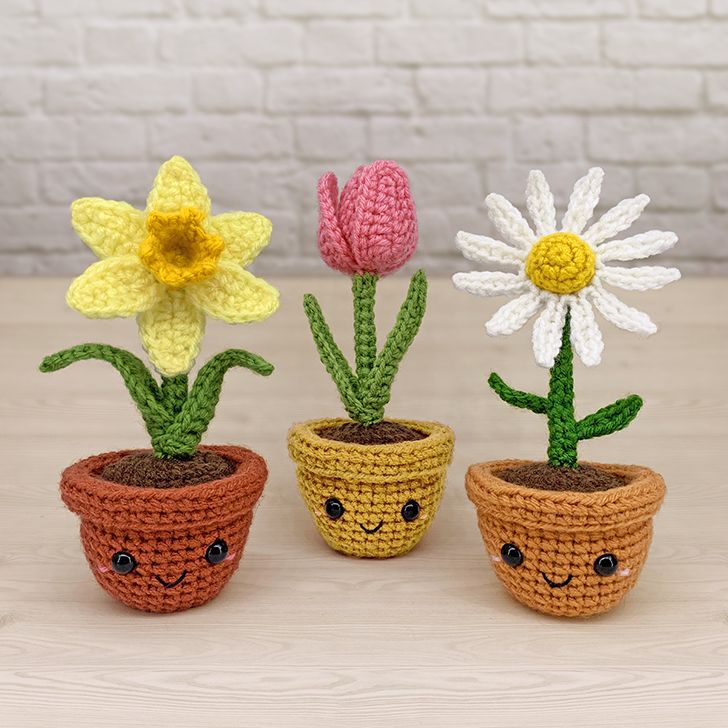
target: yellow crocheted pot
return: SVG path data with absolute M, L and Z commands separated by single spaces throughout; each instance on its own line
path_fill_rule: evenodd
M 608 611 L 618 604 L 636 582 L 646 558 L 652 535 L 652 518 L 661 505 L 666 490 L 662 476 L 642 466 L 593 464 L 597 468 L 627 477 L 626 485 L 600 492 L 548 491 L 519 486 L 499 479 L 498 472 L 528 461 L 504 460 L 471 465 L 466 476 L 466 490 L 477 511 L 480 530 L 498 577 L 511 594 L 520 602 L 538 611 L 556 616 L 583 617 Z M 605 561 L 598 563 L 600 556 L 613 557 Z M 511 546 L 517 547 L 515 552 L 506 549 Z
M 289 454 L 296 463 L 298 486 L 322 536 L 330 547 L 346 555 L 358 557 L 387 558 L 404 554 L 414 548 L 421 539 L 435 516 L 444 491 L 446 469 L 451 459 L 455 436 L 451 429 L 439 423 L 401 420 L 390 420 L 426 432 L 429 436 L 421 440 L 381 445 L 365 445 L 340 442 L 322 438 L 317 433 L 321 429 L 345 423 L 346 419 L 320 419 L 295 425 L 288 433 Z M 334 498 L 342 505 L 342 513 L 334 518 L 327 514 L 326 502 Z M 419 506 L 416 517 L 408 521 L 414 510 L 402 510 L 412 500 Z

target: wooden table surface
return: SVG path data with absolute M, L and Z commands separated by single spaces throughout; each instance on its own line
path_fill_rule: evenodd
M 201 359 L 231 345 L 258 352 L 276 364 L 277 372 L 266 380 L 245 371 L 230 371 L 207 443 L 245 443 L 268 459 L 271 477 L 255 517 L 241 568 L 218 598 L 202 608 L 167 616 L 135 612 L 112 601 L 96 584 L 81 553 L 76 517 L 63 508 L 56 489 L 60 470 L 80 457 L 108 450 L 148 445 L 143 428 L 117 373 L 104 363 L 85 361 L 57 374 L 41 375 L 36 366 L 44 354 L 84 341 L 102 341 L 140 351 L 133 320 L 89 321 L 64 308 L 65 280 L 0 280 L 2 486 L 0 492 L 0 725 L 7 728 L 45 726 L 305 727 L 376 728 L 390 724 L 439 728 L 614 726 L 695 728 L 728 726 L 728 544 L 726 280 L 689 278 L 661 291 L 623 297 L 651 313 L 661 331 L 647 340 L 605 324 L 606 356 L 597 369 L 576 368 L 577 410 L 585 413 L 633 390 L 645 398 L 644 410 L 626 432 L 582 444 L 584 459 L 646 464 L 663 473 L 669 492 L 656 522 L 652 551 L 638 586 L 614 612 L 581 622 L 545 617 L 514 603 L 491 571 L 462 482 L 468 463 L 505 457 L 545 457 L 545 421 L 540 417 L 504 406 L 487 388 L 485 377 L 494 368 L 520 388 L 543 391 L 547 376 L 530 355 L 530 327 L 509 338 L 488 339 L 482 324 L 502 301 L 477 299 L 454 290 L 447 279 L 433 279 L 426 321 L 397 378 L 388 415 L 442 421 L 456 429 L 456 450 L 441 511 L 420 546 L 408 556 L 385 561 L 353 560 L 330 551 L 322 542 L 298 494 L 286 447 L 286 429 L 295 421 L 343 413 L 334 387 L 319 362 L 300 306 L 303 291 L 316 291 L 343 348 L 351 350 L 350 296 L 346 280 L 333 274 L 321 279 L 279 279 L 282 309 L 266 323 L 237 328 L 210 321 Z M 380 321 L 389 326 L 407 284 L 399 275 L 380 284 Z

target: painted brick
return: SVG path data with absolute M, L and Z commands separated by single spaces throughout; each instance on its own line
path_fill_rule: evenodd
M 706 206 L 710 196 L 710 179 L 707 170 L 691 167 L 643 167 L 637 171 L 637 184 L 640 189 L 648 190 L 651 199 L 650 208 L 654 210 L 697 210 Z
M 146 153 L 146 136 L 145 123 L 142 119 L 131 117 L 94 117 L 79 119 L 78 136 L 79 157 L 93 159 L 125 160 L 143 158 Z
M 55 21 L 42 23 L 32 20 L 6 20 L 0 26 L 0 57 L 4 66 L 27 65 L 74 65 L 78 63 L 81 53 L 81 35 L 79 29 L 72 23 Z
M 530 18 L 535 17 L 564 17 L 569 18 L 622 16 L 629 13 L 629 0 L 601 0 L 597 2 L 581 0 L 486 0 L 485 7 L 488 13 L 494 16 L 511 18 L 516 17 Z
M 32 164 L 22 164 L 2 161 L 0 165 L 0 205 L 7 207 L 17 205 L 29 205 L 37 202 L 37 191 L 36 170 Z
M 385 25 L 381 27 L 378 39 L 378 51 L 380 60 L 386 63 L 414 65 L 422 64 L 437 65 L 460 64 L 501 63 L 518 61 L 523 55 L 523 42 L 521 28 L 515 24 L 493 22 L 480 25 L 461 23 L 422 22 L 397 25 Z
M 721 17 L 728 16 L 728 0 L 711 0 L 710 9 L 713 15 L 719 16 Z
M 149 148 L 152 155 L 161 159 L 177 154 L 195 159 L 224 159 L 228 158 L 249 159 L 274 158 L 288 155 L 292 152 L 293 140 L 291 125 L 288 120 L 271 120 L 260 118 L 207 115 L 199 118 L 179 117 L 157 118 L 150 124 Z
M 266 23 L 249 23 L 238 25 L 223 22 L 205 25 L 195 24 L 188 27 L 175 27 L 162 31 L 160 39 L 160 55 L 164 61 L 181 66 L 214 65 L 228 66 L 252 63 L 263 66 L 296 62 L 302 58 L 303 30 L 290 22 L 271 21 Z
M 269 92 L 267 105 L 270 110 L 276 112 L 349 113 L 355 112 L 376 113 L 391 113 L 409 111 L 415 103 L 410 73 L 404 71 L 381 68 L 366 68 L 346 70 L 318 69 L 297 69 L 274 71 L 269 75 Z
M 708 0 L 639 0 L 638 6 L 641 15 L 648 17 L 659 17 L 682 18 L 696 17 L 705 15 L 708 9 Z
M 598 62 L 600 57 L 600 33 L 599 26 L 595 23 L 538 22 L 530 24 L 527 29 L 526 38 L 526 54 L 528 60 L 537 63 L 557 65 L 568 65 L 591 64 Z
M 151 73 L 95 74 L 75 74 L 71 76 L 50 76 L 46 83 L 46 107 L 49 112 L 71 114 L 123 112 L 133 114 L 143 114 L 186 110 L 190 104 L 190 83 L 188 74 L 155 72 Z
M 241 69 L 234 72 L 214 71 L 198 73 L 192 78 L 194 103 L 198 109 L 211 112 L 229 112 L 261 109 L 263 101 L 263 79 L 261 73 L 256 70 Z
M 707 92 L 708 102 L 711 107 L 722 109 L 728 108 L 728 71 L 716 71 L 707 74 Z
M 52 204 L 68 205 L 76 198 L 87 196 L 97 196 L 109 199 L 123 200 L 140 208 L 144 207 L 147 194 L 154 178 L 155 167 L 152 163 L 118 161 L 111 165 L 105 162 L 88 161 L 70 164 L 51 162 L 42 165 L 42 192 L 45 199 Z M 66 220 L 64 227 L 69 224 Z
M 256 4 L 255 0 L 184 0 L 184 7 L 191 16 L 196 17 L 247 17 L 252 14 Z
M 170 16 L 174 14 L 177 8 L 177 0 L 125 0 L 117 2 L 108 2 L 108 0 L 39 0 L 39 6 L 42 14 L 46 16 L 101 17 L 113 16 L 124 17 L 151 17 Z
M 723 165 L 716 167 L 712 175 L 713 193 L 713 201 L 717 208 L 721 210 L 728 211 L 728 165 Z
M 414 121 L 399 119 L 373 119 L 371 130 L 371 151 L 373 156 L 382 158 L 393 157 L 404 160 L 498 159 L 506 156 L 510 145 L 509 126 L 505 119 L 480 119 L 474 120 L 442 117 L 430 120 Z
M 41 77 L 24 73 L 15 75 L 0 75 L 0 114 L 27 114 L 39 106 L 42 99 L 42 86 Z
M 413 16 L 425 18 L 441 17 L 446 18 L 474 17 L 479 14 L 481 3 L 476 0 L 410 0 L 410 9 Z
M 468 112 L 476 112 L 482 110 L 485 104 L 487 83 L 487 72 L 483 69 L 423 69 L 416 72 L 416 87 L 420 102 L 425 110 L 429 112 L 442 112 L 451 113 L 459 111 Z
M 419 207 L 435 206 L 439 207 L 460 206 L 473 199 L 480 200 L 484 195 L 480 176 L 475 166 L 468 163 L 441 163 L 425 164 L 420 163 L 408 165 L 407 170 L 411 183 L 413 195 Z
M 700 73 L 682 70 L 651 69 L 643 71 L 598 68 L 592 69 L 567 68 L 569 69 L 493 69 L 491 73 L 489 98 L 491 107 L 495 110 L 564 110 L 589 112 L 633 109 L 634 108 L 677 110 L 694 107 L 699 101 L 702 85 Z
M 337 17 L 392 17 L 400 14 L 403 6 L 403 0 L 357 0 L 353 2 L 343 2 L 339 0 L 263 0 L 263 8 L 267 15 L 299 18 L 320 17 L 326 18 Z
M 367 137 L 367 126 L 366 121 L 362 119 L 341 117 L 313 117 L 296 120 L 295 126 L 296 152 L 302 159 L 316 159 L 325 160 L 359 158 L 363 159 L 366 151 Z
M 728 65 L 728 44 L 726 40 L 728 33 L 728 24 L 713 20 L 700 22 L 673 21 L 617 22 L 608 25 L 605 30 L 605 52 L 608 58 L 616 64 L 627 66 L 675 66 L 677 62 L 682 67 Z
M 515 157 L 518 161 L 551 162 L 579 159 L 583 156 L 584 140 L 584 121 L 580 118 L 569 116 L 540 117 L 536 116 L 517 120 L 515 128 L 515 141 L 514 145 Z
M 365 64 L 373 62 L 374 56 L 374 33 L 371 24 L 348 21 L 335 23 L 329 22 L 318 22 L 310 24 L 306 30 L 305 43 L 305 57 L 307 62 L 318 65 L 344 65 Z
M 155 54 L 155 39 L 153 33 L 146 27 L 138 25 L 116 25 L 114 26 L 92 26 L 87 28 L 85 34 L 85 47 L 86 57 L 89 62 L 95 64 L 145 65 L 151 62 Z
M 589 120 L 588 149 L 592 156 L 612 161 L 631 162 L 706 162 L 728 159 L 728 136 L 721 127 L 702 117 L 668 118 L 657 116 L 623 116 L 619 117 L 596 117 Z
M 77 133 L 77 123 L 75 119 L 15 118 L 0 121 L 0 149 L 4 150 L 6 157 L 18 160 L 35 160 L 58 159 L 69 160 L 78 156 Z

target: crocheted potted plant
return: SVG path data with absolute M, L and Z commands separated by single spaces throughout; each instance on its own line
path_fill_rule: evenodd
M 89 457 L 65 469 L 61 481 L 61 497 L 69 509 L 80 516 L 81 541 L 90 567 L 98 583 L 111 595 L 130 607 L 153 612 L 173 612 L 204 604 L 219 593 L 239 564 L 256 504 L 268 476 L 265 460 L 245 447 L 199 445 L 213 416 L 226 370 L 240 366 L 267 377 L 274 367 L 258 355 L 232 348 L 213 356 L 199 371 L 191 387 L 187 377 L 200 347 L 206 314 L 234 324 L 266 319 L 278 307 L 278 291 L 244 269 L 269 241 L 272 225 L 265 217 L 253 212 L 234 212 L 211 216 L 209 195 L 193 168 L 182 158 L 174 157 L 161 166 L 143 212 L 123 202 L 92 198 L 77 199 L 72 206 L 72 224 L 80 237 L 100 259 L 72 283 L 67 294 L 67 304 L 92 319 L 137 315 L 140 336 L 150 360 L 160 376 L 159 382 L 139 358 L 127 351 L 104 344 L 81 344 L 44 358 L 40 368 L 44 372 L 56 371 L 87 358 L 109 362 L 119 373 L 142 416 L 151 440 L 152 450 L 123 450 Z
M 304 307 L 321 360 L 334 381 L 349 418 L 317 419 L 293 426 L 289 433 L 289 453 L 296 463 L 299 488 L 323 538 L 330 547 L 349 556 L 385 558 L 407 553 L 420 541 L 434 517 L 442 497 L 447 466 L 451 458 L 454 439 L 451 429 L 437 422 L 385 419 L 385 408 L 398 367 L 418 331 L 426 309 L 427 280 L 422 270 L 414 274 L 394 325 L 379 352 L 374 312 L 377 280 L 397 270 L 414 254 L 418 235 L 415 209 L 405 172 L 393 161 L 379 161 L 358 168 L 339 196 L 336 177 L 332 172 L 321 176 L 318 186 L 320 217 L 318 241 L 322 258 L 331 267 L 351 277 L 353 294 L 355 366 L 353 370 L 335 342 L 316 298 L 308 293 L 304 298 Z
M 650 200 L 645 194 L 623 201 L 586 227 L 599 200 L 603 171 L 595 167 L 576 183 L 561 225 L 557 228 L 553 196 L 541 171 L 531 171 L 527 187 L 527 207 L 534 224 L 533 230 L 515 207 L 500 195 L 492 194 L 485 199 L 489 217 L 506 242 L 464 232 L 457 234 L 457 245 L 466 258 L 481 263 L 494 263 L 517 268 L 517 272 L 473 272 L 454 275 L 455 287 L 480 296 L 507 295 L 514 297 L 485 324 L 488 335 L 508 335 L 520 329 L 540 311 L 533 328 L 533 349 L 537 363 L 551 371 L 547 396 L 515 390 L 492 372 L 488 384 L 504 402 L 545 416 L 549 427 L 548 462 L 501 460 L 471 465 L 466 476 L 467 493 L 477 509 L 480 530 L 499 578 L 515 598 L 531 608 L 553 615 L 586 616 L 606 611 L 617 605 L 638 580 L 651 541 L 652 518 L 659 508 L 665 492 L 662 476 L 644 466 L 579 462 L 577 451 L 579 441 L 613 433 L 628 426 L 644 403 L 638 395 L 630 395 L 577 420 L 574 407 L 573 352 L 588 366 L 599 365 L 604 345 L 592 308 L 622 329 L 647 335 L 657 328 L 646 314 L 622 303 L 604 284 L 628 290 L 656 289 L 681 277 L 677 268 L 609 266 L 611 262 L 643 259 L 671 248 L 677 240 L 675 233 L 656 230 L 618 240 L 609 240 L 634 223 Z

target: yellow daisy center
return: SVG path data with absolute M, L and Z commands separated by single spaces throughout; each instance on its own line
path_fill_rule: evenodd
M 537 287 L 558 294 L 574 294 L 589 284 L 595 274 L 596 256 L 590 246 L 577 234 L 566 232 L 557 232 L 540 238 L 534 245 L 526 258 L 525 269 L 526 274 Z
M 216 271 L 219 258 L 225 247 L 223 240 L 219 236 L 208 233 L 203 224 L 206 217 L 204 212 L 196 208 L 183 208 L 174 212 L 152 212 L 148 215 L 146 225 L 147 235 L 139 247 L 139 256 L 142 262 L 152 273 L 159 282 L 172 288 L 178 288 L 210 278 Z

